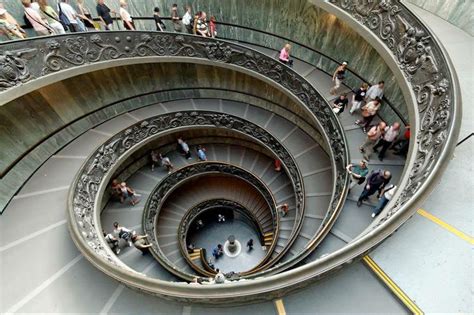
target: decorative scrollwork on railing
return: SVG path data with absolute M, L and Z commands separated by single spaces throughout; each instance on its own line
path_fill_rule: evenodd
M 294 189 L 297 213 L 301 217 L 304 211 L 304 190 L 302 177 L 293 158 L 283 146 L 271 135 L 266 131 L 252 123 L 232 115 L 201 111 L 183 111 L 178 113 L 160 115 L 141 121 L 112 137 L 97 149 L 81 169 L 76 177 L 76 181 L 71 192 L 72 200 L 72 210 L 74 218 L 74 222 L 81 237 L 94 252 L 111 263 L 120 265 L 107 246 L 96 227 L 97 225 L 95 217 L 98 206 L 96 200 L 99 188 L 106 176 L 118 162 L 121 156 L 125 155 L 133 147 L 168 130 L 175 128 L 203 126 L 231 129 L 247 135 L 260 142 L 284 162 L 284 166 L 289 174 Z M 151 200 L 152 204 L 159 200 Z M 198 167 L 205 167 L 205 163 Z
M 33 81 L 46 75 L 84 65 L 113 60 L 157 56 L 188 57 L 206 59 L 214 62 L 230 64 L 256 72 L 272 80 L 287 89 L 302 102 L 307 106 L 323 129 L 327 136 L 335 163 L 336 176 L 335 193 L 337 198 L 333 198 L 328 215 L 325 220 L 326 223 L 332 214 L 342 206 L 341 202 L 344 196 L 343 190 L 348 177 L 345 168 L 349 160 L 345 144 L 343 129 L 331 108 L 311 84 L 302 77 L 279 61 L 254 50 L 231 42 L 176 33 L 134 31 L 136 32 L 94 32 L 45 38 L 39 38 L 9 43 L 10 48 L 23 48 L 28 45 L 34 45 L 39 52 L 24 64 L 24 71 L 28 73 L 29 81 Z M 0 86 L 0 92 L 19 85 L 25 82 L 19 80 L 6 87 Z M 0 66 L 1 76 L 6 75 Z
M 152 252 L 160 261 L 164 261 L 172 264 L 162 252 L 157 238 L 156 223 L 162 206 L 172 191 L 183 184 L 187 179 L 212 173 L 225 174 L 239 178 L 251 184 L 266 201 L 272 216 L 272 224 L 275 237 L 277 237 L 278 231 L 278 215 L 274 198 L 269 190 L 263 182 L 254 175 L 239 167 L 229 164 L 217 162 L 201 162 L 183 167 L 170 174 L 160 182 L 152 191 L 146 203 L 143 215 L 143 228 L 145 233 L 149 235 L 149 240 L 152 245 Z M 180 228 L 177 232 L 177 237 L 186 233 L 180 229 L 186 229 L 188 226 L 180 224 Z M 170 270 L 175 270 L 173 265 Z
M 408 81 L 416 98 L 416 108 L 420 118 L 414 154 L 416 155 L 414 163 L 410 167 L 408 180 L 394 206 L 380 221 L 378 225 L 382 224 L 407 203 L 423 186 L 427 181 L 435 168 L 439 165 L 440 158 L 448 144 L 448 135 L 453 132 L 456 92 L 455 85 L 448 61 L 442 49 L 425 25 L 414 16 L 400 1 L 394 0 L 364 1 L 332 0 L 330 2 L 344 10 L 366 27 L 383 42 L 391 51 Z

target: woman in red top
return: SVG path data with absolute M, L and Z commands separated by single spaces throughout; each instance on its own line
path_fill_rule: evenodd
M 209 37 L 213 37 L 213 38 L 217 37 L 216 23 L 216 19 L 215 16 L 211 16 L 209 24 Z

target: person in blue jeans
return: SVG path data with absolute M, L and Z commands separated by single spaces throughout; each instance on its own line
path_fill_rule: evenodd
M 223 252 L 223 248 L 222 244 L 218 244 L 216 248 L 213 249 L 212 254 L 216 260 L 221 256 L 222 256 Z
M 396 186 L 392 184 L 382 190 L 381 197 L 376 207 L 375 207 L 371 216 L 373 218 L 378 215 L 392 198 L 394 194 L 397 187 L 398 186 Z
M 387 170 L 379 170 L 372 173 L 368 178 L 366 183 L 367 183 L 357 202 L 357 206 L 360 207 L 365 199 L 366 200 L 378 190 L 380 196 L 382 190 L 389 182 L 391 178 L 391 173 Z

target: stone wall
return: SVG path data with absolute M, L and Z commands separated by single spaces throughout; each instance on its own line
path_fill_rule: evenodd
M 473 18 L 474 6 L 474 1 L 470 0 L 405 0 L 405 1 L 413 4 L 436 15 L 469 33 L 472 36 L 474 36 L 474 22 Z

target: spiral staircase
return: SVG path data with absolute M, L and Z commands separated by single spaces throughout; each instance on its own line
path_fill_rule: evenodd
M 401 187 L 382 213 L 374 219 L 370 216 L 377 201 L 375 196 L 357 207 L 361 186 L 349 190 L 345 166 L 363 158 L 358 148 L 366 136 L 354 122 L 359 116 L 346 111 L 338 117 L 331 111 L 331 75 L 302 59 L 295 59 L 293 69 L 278 63 L 276 50 L 240 40 L 205 39 L 189 35 L 143 31 L 94 32 L 2 43 L 2 69 L 12 69 L 0 91 L 7 121 L 16 121 L 14 106 L 49 123 L 56 126 L 55 120 L 40 110 L 41 103 L 57 104 L 56 111 L 69 122 L 39 140 L 24 139 L 32 149 L 19 155 L 2 173 L 1 262 L 3 283 L 22 283 L 1 292 L 2 312 L 174 313 L 246 312 L 275 313 L 272 302 L 292 294 L 295 305 L 302 303 L 317 308 L 317 303 L 301 299 L 315 287 L 322 297 L 354 280 L 364 283 L 364 291 L 379 301 L 372 306 L 375 311 L 400 312 L 415 311 L 397 300 L 359 262 L 410 218 L 434 185 L 452 151 L 459 128 L 460 102 L 456 78 L 442 47 L 432 37 L 430 45 L 443 77 L 426 84 L 422 66 L 415 69 L 407 56 L 395 66 L 407 104 L 409 117 L 398 117 L 412 125 L 416 131 L 406 159 L 388 152 L 383 162 L 371 157 L 370 170 L 385 169 L 392 173 L 391 182 Z M 151 252 L 145 254 L 120 239 L 120 254 L 113 253 L 101 231 L 112 232 L 114 222 L 147 236 Z M 338 17 L 358 24 L 358 5 L 349 6 L 346 1 L 330 1 L 320 5 Z M 137 192 L 140 203 L 132 205 L 118 201 L 110 187 L 112 180 L 124 181 Z M 151 169 L 150 152 L 154 150 L 168 157 L 174 166 L 170 172 L 160 165 Z M 406 38 L 387 39 L 372 28 L 377 44 L 392 56 L 390 42 Z M 190 160 L 177 150 L 177 137 L 183 137 L 192 149 Z M 71 114 L 63 107 L 82 105 L 87 108 L 91 99 L 100 106 Z M 429 32 L 404 6 L 401 16 Z M 211 254 L 217 243 L 225 244 L 225 253 L 218 259 Z M 217 267 L 228 277 L 222 285 L 213 282 Z M 230 234 L 238 241 L 238 253 L 229 252 Z M 198 160 L 196 147 L 206 148 L 207 161 Z M 250 237 L 256 242 L 251 251 L 245 245 Z M 353 86 L 342 87 L 350 100 Z M 286 216 L 278 208 L 283 204 L 290 206 Z M 6 123 L 4 129 L 9 139 L 13 136 Z M 281 161 L 281 170 L 275 169 L 275 160 Z M 217 217 L 225 213 L 225 223 Z M 283 312 L 277 301 L 277 313 Z

